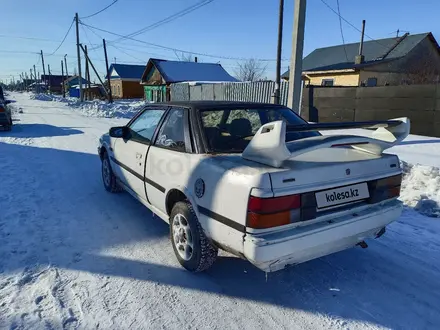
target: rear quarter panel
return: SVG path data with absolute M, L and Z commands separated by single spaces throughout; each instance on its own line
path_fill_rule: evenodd
M 240 163 L 241 157 L 235 158 L 232 162 L 227 156 L 193 155 L 188 155 L 187 172 L 171 185 L 184 187 L 190 196 L 200 222 L 207 235 L 213 240 L 228 249 L 241 254 L 243 250 L 243 239 L 246 223 L 247 203 L 250 192 L 253 187 L 268 189 L 271 187 L 269 177 L 261 169 L 250 167 L 248 162 Z M 201 182 L 203 187 L 201 191 Z

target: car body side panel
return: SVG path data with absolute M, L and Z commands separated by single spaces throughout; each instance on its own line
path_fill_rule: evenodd
M 209 237 L 220 245 L 238 253 L 242 253 L 248 199 L 251 189 L 255 187 L 270 189 L 269 177 L 259 171 L 252 168 L 248 168 L 245 164 L 233 162 L 224 157 L 182 153 L 158 147 L 151 147 L 148 154 L 146 171 L 147 191 L 151 204 L 165 212 L 166 208 L 166 196 L 170 190 L 179 189 L 190 199 L 202 226 Z

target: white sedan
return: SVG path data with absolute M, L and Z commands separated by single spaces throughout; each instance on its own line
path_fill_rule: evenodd
M 127 191 L 170 225 L 171 242 L 177 258 L 182 266 L 193 272 L 207 270 L 214 262 L 220 248 L 249 261 L 263 271 L 270 272 L 358 245 L 366 247 L 366 239 L 380 237 L 385 231 L 385 227 L 400 216 L 403 204 L 397 199 L 400 193 L 401 171 L 398 156 L 382 153 L 405 138 L 409 132 L 409 122 L 406 118 L 380 122 L 309 124 L 287 107 L 271 104 L 230 102 L 200 101 L 148 105 L 125 126 L 112 128 L 100 138 L 98 151 L 102 161 L 102 175 L 105 188 L 111 192 Z M 375 128 L 371 138 L 348 135 L 321 136 L 320 130 L 350 128 Z

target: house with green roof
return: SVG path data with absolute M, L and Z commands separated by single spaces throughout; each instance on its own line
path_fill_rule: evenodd
M 378 86 L 412 84 L 426 84 L 440 82 L 440 48 L 432 33 L 424 33 L 411 35 L 407 33 L 400 37 L 366 41 L 363 43 L 362 54 L 360 54 L 360 43 L 354 43 L 316 49 L 303 59 L 303 70 L 302 75 L 306 85 L 331 86 Z M 282 75 L 283 80 L 289 80 L 289 70 Z

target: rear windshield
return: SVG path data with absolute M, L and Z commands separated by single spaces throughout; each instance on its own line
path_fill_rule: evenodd
M 262 125 L 270 122 L 282 120 L 288 125 L 294 125 L 308 123 L 288 108 L 264 108 L 262 109 L 246 109 L 206 110 L 201 110 L 201 119 L 207 143 L 211 152 L 233 152 L 242 153 L 254 135 Z M 317 132 L 286 132 L 286 142 L 292 141 L 308 137 L 321 135 Z

